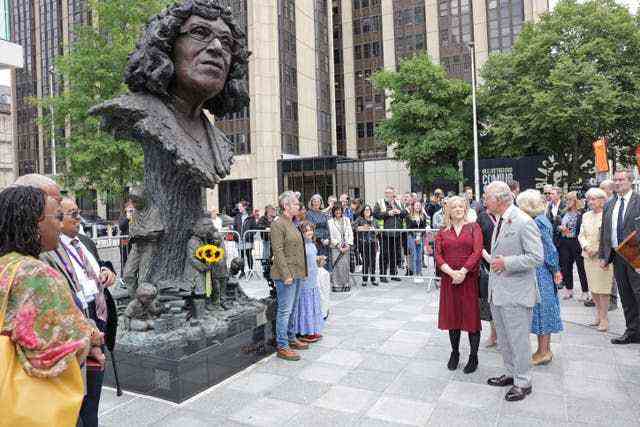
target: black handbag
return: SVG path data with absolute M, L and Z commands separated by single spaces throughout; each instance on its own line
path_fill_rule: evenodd
M 479 267 L 479 287 L 478 285 L 479 293 L 479 299 L 488 299 L 489 275 L 489 271 L 487 267 L 482 260 Z

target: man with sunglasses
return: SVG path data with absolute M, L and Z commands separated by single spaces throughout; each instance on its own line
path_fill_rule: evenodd
M 62 225 L 59 246 L 55 251 L 44 253 L 41 257 L 65 277 L 83 306 L 85 312 L 95 323 L 99 330 L 105 334 L 105 342 L 110 343 L 115 342 L 115 337 L 117 325 L 117 314 L 115 305 L 107 288 L 115 283 L 115 274 L 110 263 L 104 262 L 99 257 L 95 243 L 89 238 L 80 234 L 80 215 L 79 210 L 74 200 L 68 197 L 63 197 L 61 202 L 62 212 Z M 94 360 L 88 359 L 86 378 L 86 393 L 80 412 L 80 417 L 83 426 L 98 426 L 98 411 L 104 372 L 104 360 Z

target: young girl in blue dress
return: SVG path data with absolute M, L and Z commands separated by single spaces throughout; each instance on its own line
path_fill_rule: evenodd
M 303 221 L 299 227 L 305 239 L 307 261 L 308 275 L 302 282 L 298 301 L 294 304 L 292 317 L 294 324 L 294 329 L 300 340 L 306 342 L 311 343 L 319 341 L 322 337 L 321 332 L 324 325 L 323 313 L 321 307 L 321 301 L 320 292 L 317 279 L 318 275 L 318 266 L 317 261 L 318 253 L 314 236 L 314 225 L 307 221 Z

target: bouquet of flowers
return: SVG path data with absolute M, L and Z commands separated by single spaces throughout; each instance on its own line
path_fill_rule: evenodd
M 203 244 L 196 249 L 195 258 L 204 264 L 211 266 L 218 264 L 224 257 L 224 249 L 212 244 Z M 212 284 L 211 271 L 207 270 L 205 274 L 205 294 L 207 298 L 211 296 L 213 291 Z
M 218 263 L 223 259 L 224 255 L 224 249 L 212 244 L 205 244 L 198 247 L 195 254 L 196 259 L 197 259 L 205 264 L 214 265 Z

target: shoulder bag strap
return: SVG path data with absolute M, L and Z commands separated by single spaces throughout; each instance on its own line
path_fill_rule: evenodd
M 12 285 L 19 267 L 22 263 L 22 261 L 15 261 L 15 267 L 10 277 L 8 282 L 6 294 L 2 304 L 2 307 L 0 311 L 0 333 L 4 326 L 4 321 L 9 298 Z M 0 273 L 0 278 L 2 277 L 12 264 L 8 264 Z

